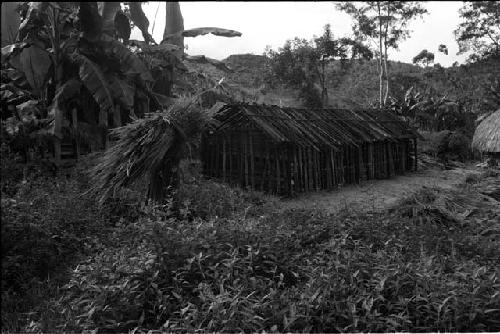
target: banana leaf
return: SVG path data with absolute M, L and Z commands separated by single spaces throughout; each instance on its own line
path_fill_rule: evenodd
M 114 105 L 113 98 L 106 79 L 99 66 L 83 55 L 78 55 L 77 60 L 80 66 L 79 71 L 80 79 L 98 104 L 100 108 L 99 121 L 99 125 L 105 128 L 108 126 L 108 114 L 114 113 Z
M 80 81 L 76 79 L 71 79 L 64 83 L 57 91 L 52 104 L 49 109 L 49 116 L 53 119 L 52 126 L 50 132 L 55 136 L 60 139 L 62 139 L 62 131 L 61 131 L 64 114 L 63 105 L 66 101 L 79 94 L 80 89 L 82 85 Z

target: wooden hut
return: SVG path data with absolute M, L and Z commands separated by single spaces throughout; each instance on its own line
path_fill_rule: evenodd
M 271 193 L 285 195 L 323 189 L 333 189 L 348 183 L 357 183 L 363 180 L 388 178 L 406 171 L 417 170 L 417 141 L 418 133 L 402 120 L 389 112 L 381 110 L 311 109 L 300 109 L 266 105 L 240 103 L 223 106 L 214 116 L 214 122 L 202 136 L 202 158 L 204 175 L 211 177 L 218 178 L 228 183 Z
M 480 123 L 476 129 L 473 137 L 472 146 L 477 149 L 483 153 L 490 155 L 497 158 L 500 158 L 500 109 L 495 112 L 486 118 Z

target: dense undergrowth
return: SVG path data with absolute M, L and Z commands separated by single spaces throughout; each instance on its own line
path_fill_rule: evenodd
M 2 332 L 42 332 L 96 330 L 100 332 L 157 331 L 182 332 L 212 331 L 233 332 L 266 332 L 495 331 L 500 331 L 500 228 L 498 203 L 477 193 L 471 183 L 456 191 L 433 188 L 425 188 L 383 213 L 347 212 L 331 215 L 315 210 L 280 210 L 277 202 L 260 194 L 245 192 L 209 181 L 197 181 L 184 185 L 179 194 L 180 211 L 175 217 L 167 205 L 163 207 L 144 206 L 134 192 L 123 193 L 99 210 L 94 204 L 95 200 L 82 194 L 87 186 L 83 177 L 61 176 L 55 179 L 39 177 L 20 183 L 15 195 L 2 197 Z

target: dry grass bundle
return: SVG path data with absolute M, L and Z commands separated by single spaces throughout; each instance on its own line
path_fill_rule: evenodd
M 500 110 L 498 110 L 492 114 L 481 122 L 478 126 L 475 132 L 473 137 L 472 146 L 480 151 L 484 152 L 495 153 L 500 153 Z
M 195 99 L 180 99 L 167 110 L 163 112 L 147 114 L 146 118 L 137 120 L 125 126 L 111 130 L 111 137 L 116 139 L 116 143 L 100 156 L 97 165 L 88 171 L 94 185 L 89 191 L 100 196 L 101 203 L 114 194 L 117 189 L 129 186 L 146 177 L 149 179 L 149 190 L 148 197 L 158 202 L 164 200 L 168 185 L 175 184 L 178 164 L 184 147 L 190 136 L 196 135 L 201 129 L 204 122 L 203 114 L 194 103 Z

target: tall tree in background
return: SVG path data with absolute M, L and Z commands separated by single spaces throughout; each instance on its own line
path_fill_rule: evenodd
M 459 46 L 459 53 L 472 51 L 471 60 L 490 55 L 500 56 L 500 1 L 475 1 L 473 2 L 466 2 L 459 12 L 460 17 L 463 21 L 455 32 L 455 36 Z
M 304 39 L 297 38 L 287 41 L 284 46 L 276 51 L 270 49 L 266 52 L 266 56 L 270 59 L 270 72 L 268 77 L 268 81 L 272 81 L 276 79 L 281 83 L 287 86 L 300 89 L 300 94 L 305 106 L 310 107 L 325 107 L 328 103 L 328 93 L 327 89 L 328 79 L 332 72 L 327 66 L 334 60 L 340 60 L 343 65 L 347 60 L 362 59 L 371 59 L 373 55 L 369 48 L 361 42 L 348 38 L 335 38 L 331 30 L 330 25 L 326 24 L 322 36 L 316 38 L 312 41 L 308 41 Z M 322 93 L 319 97 L 318 90 Z
M 435 55 L 433 54 L 435 53 L 430 52 L 426 49 L 424 49 L 413 58 L 412 62 L 415 64 L 421 64 L 426 66 L 424 67 L 428 67 L 430 63 L 434 62 Z
M 442 44 L 441 43 L 438 47 L 438 51 L 446 55 L 448 55 L 448 49 L 446 45 Z
M 410 31 L 407 27 L 410 21 L 428 12 L 419 2 L 413 1 L 366 1 L 364 2 L 341 2 L 337 4 L 337 8 L 347 13 L 354 19 L 353 32 L 358 39 L 370 41 L 377 45 L 378 51 L 379 93 L 379 106 L 383 107 L 386 103 L 389 92 L 389 80 L 387 64 L 388 62 L 388 49 L 392 48 L 397 49 L 400 42 L 409 37 Z
M 332 33 L 330 24 L 325 25 L 323 35 L 314 39 L 315 47 L 315 52 L 318 58 L 319 65 L 316 69 L 321 88 L 322 105 L 326 106 L 328 102 L 327 80 L 328 76 L 327 66 L 329 62 L 336 59 L 341 61 L 342 65 L 349 57 L 351 60 L 356 59 L 369 59 L 373 58 L 373 54 L 369 48 L 359 41 L 348 38 L 343 38 L 335 39 L 333 33 Z

